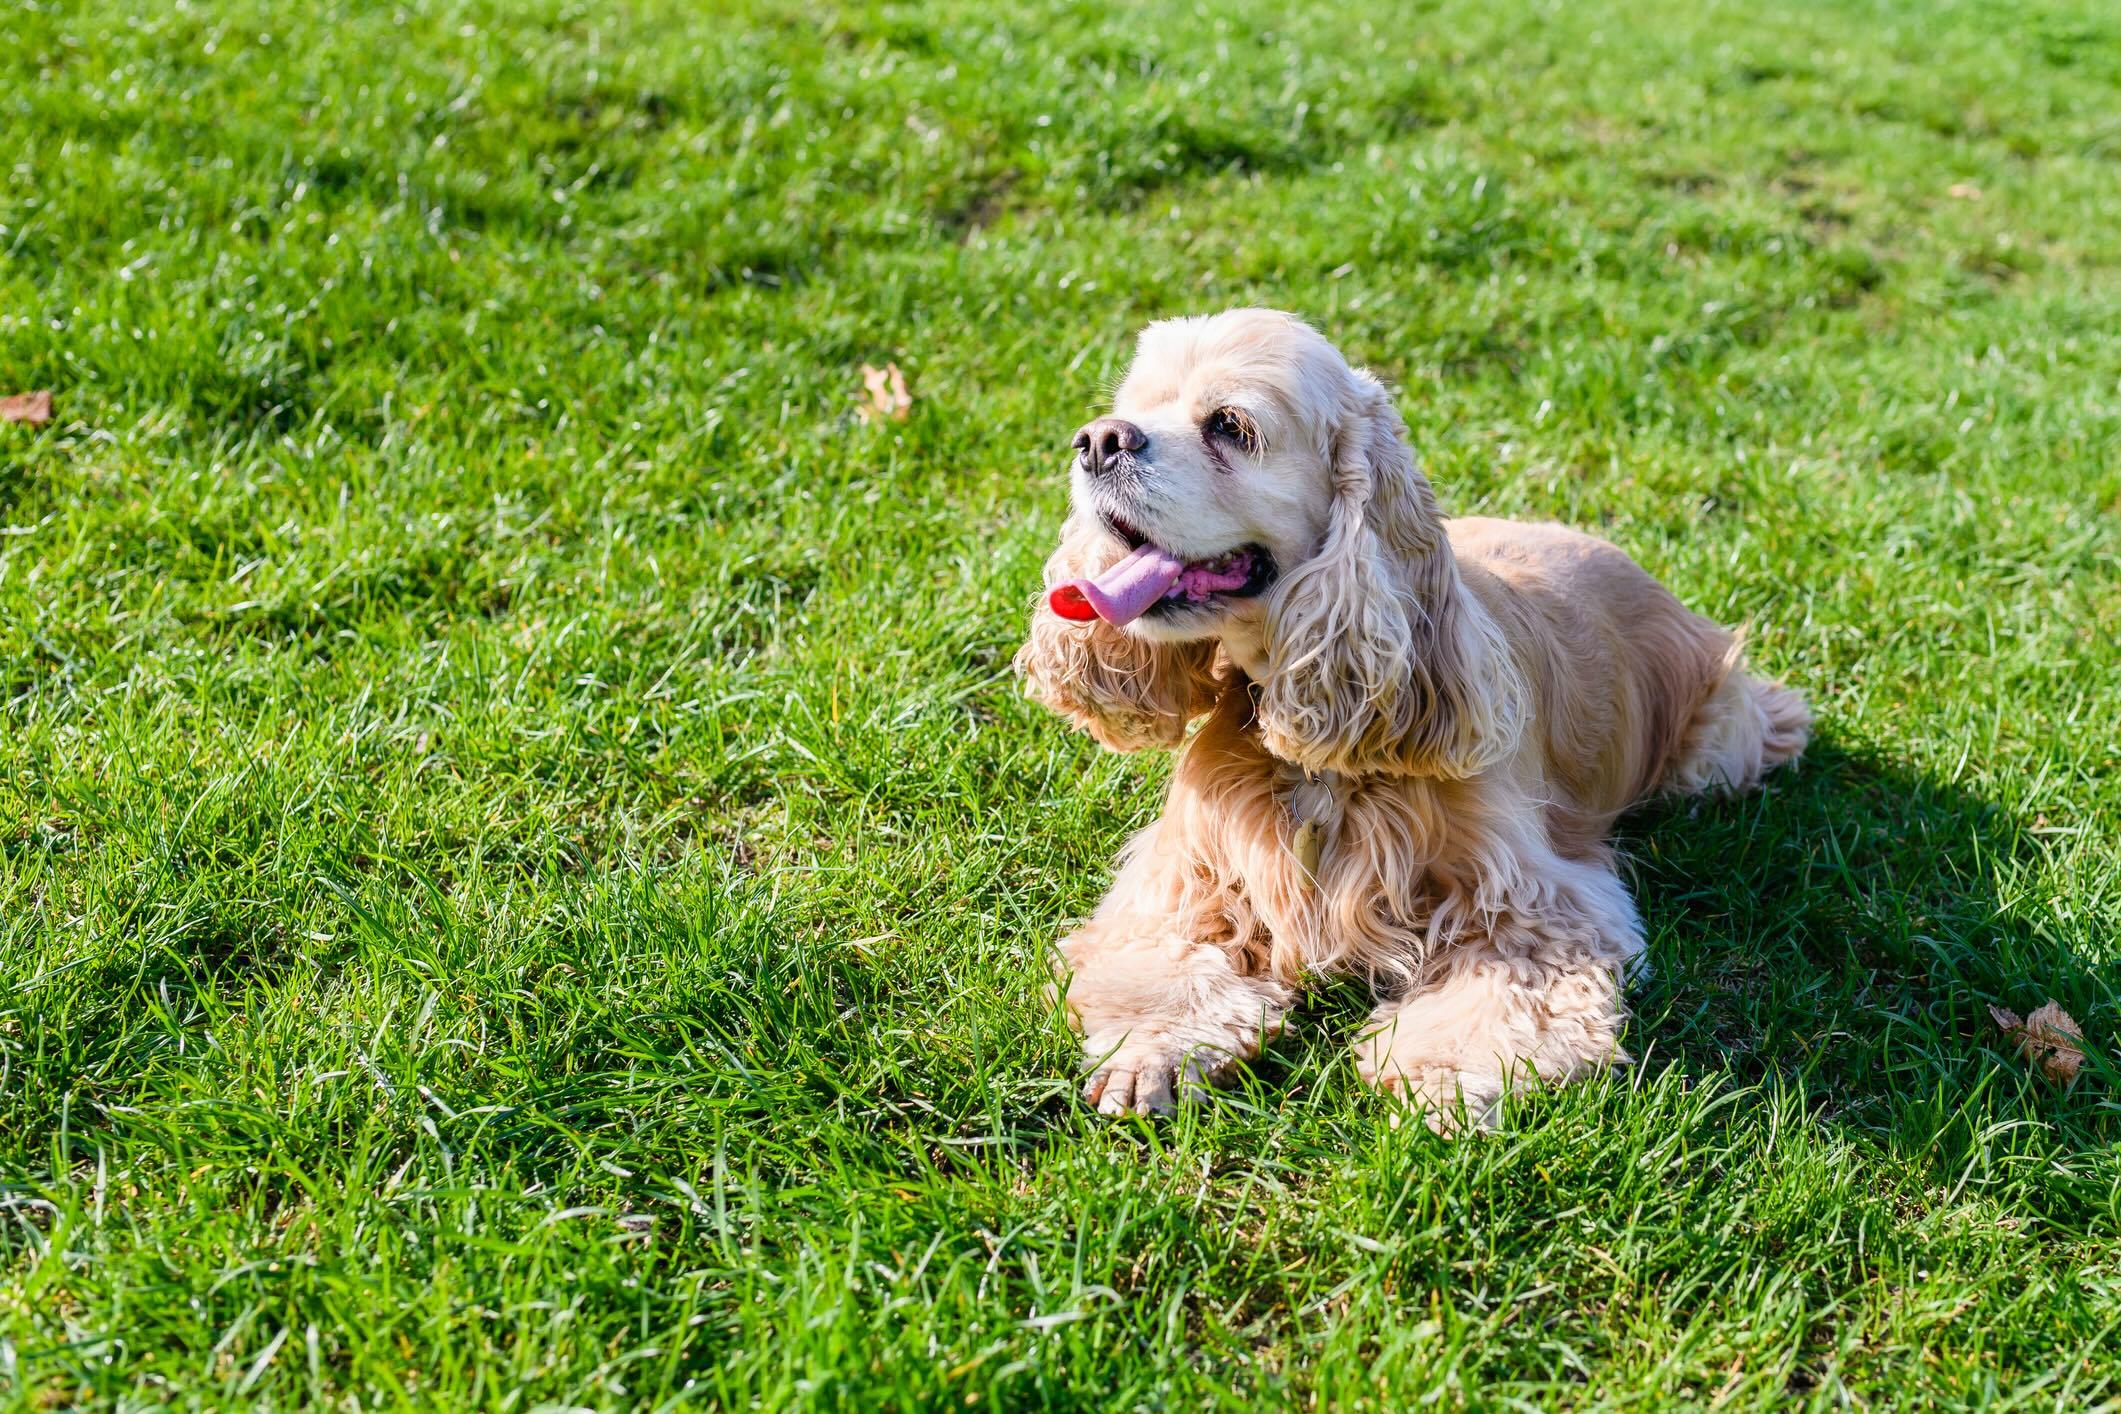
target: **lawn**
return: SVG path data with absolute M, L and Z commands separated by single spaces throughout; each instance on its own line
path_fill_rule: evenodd
M 1381 4 L 695 4 L 16 1 L 0 24 L 0 393 L 51 389 L 49 425 L 0 424 L 0 1407 L 920 1407 L 2121 1406 L 2121 12 L 2102 0 Z M 1637 990 L 1631 1071 L 1512 1105 L 1501 1133 L 1452 1141 L 1402 1127 L 1351 1071 L 1361 991 L 1325 989 L 1223 1102 L 1163 1124 L 1101 1121 L 1075 1099 L 1075 1045 L 1041 991 L 1045 948 L 1099 896 L 1112 851 L 1156 809 L 1167 761 L 1106 754 L 1022 697 L 1007 670 L 1064 504 L 1067 448 L 1149 318 L 1245 303 L 1295 309 L 1389 381 L 1448 510 L 1564 520 L 1612 538 L 1814 700 L 1814 750 L 1754 797 L 1644 808 L 1623 829 L 1655 971 Z M 2033 1075 L 1988 1016 L 2053 998 L 2084 1024 L 2093 1058 L 2067 1093 Z M 908 416 L 862 419 L 864 363 L 905 373 Z

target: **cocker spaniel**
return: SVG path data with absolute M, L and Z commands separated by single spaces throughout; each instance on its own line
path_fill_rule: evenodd
M 1616 547 L 1560 526 L 1441 516 L 1386 389 L 1294 316 L 1249 308 L 1148 326 L 1112 410 L 1075 434 L 1071 509 L 1016 665 L 1033 695 L 1115 750 L 1180 746 L 1193 719 L 1208 719 L 1183 747 L 1161 816 L 1125 845 L 1112 888 L 1087 922 L 1059 942 L 1068 1007 L 1089 1055 L 1085 1097 L 1106 1114 L 1169 1111 L 1272 1038 L 1306 978 L 1359 973 L 1385 998 L 1359 1043 L 1358 1073 L 1442 1127 L 1491 1123 L 1506 1090 L 1579 1077 L 1622 1060 L 1623 981 L 1644 948 L 1641 926 L 1605 835 L 1618 814 L 1652 794 L 1742 789 L 1804 748 L 1810 715 L 1798 693 L 1746 671 L 1737 635 L 1692 612 Z

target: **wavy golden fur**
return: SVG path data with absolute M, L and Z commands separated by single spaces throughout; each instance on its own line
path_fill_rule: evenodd
M 1803 749 L 1810 717 L 1798 694 L 1746 672 L 1737 635 L 1691 612 L 1615 547 L 1563 527 L 1441 517 L 1386 390 L 1298 320 L 1268 310 L 1152 324 L 1113 405 L 1144 445 L 1115 464 L 1076 464 L 1073 509 L 1045 575 L 1048 587 L 1104 571 L 1140 538 L 1190 563 L 1249 545 L 1280 569 L 1261 593 L 1165 603 L 1126 626 L 1061 619 L 1040 599 L 1016 664 L 1033 694 L 1114 750 L 1183 746 L 1162 816 L 1126 844 L 1112 888 L 1091 918 L 1058 945 L 1090 1063 L 1085 1095 L 1107 1113 L 1168 1109 L 1273 1036 L 1306 978 L 1349 971 L 1368 977 L 1384 999 L 1359 1047 L 1360 1073 L 1444 1127 L 1461 1115 L 1487 1123 L 1509 1087 L 1581 1076 L 1619 1059 L 1623 977 L 1642 952 L 1641 928 L 1605 838 L 1616 815 L 1653 793 L 1743 789 Z M 1243 444 L 1218 443 L 1216 425 L 1243 427 Z

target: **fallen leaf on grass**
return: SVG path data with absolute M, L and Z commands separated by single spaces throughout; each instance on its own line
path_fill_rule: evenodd
M 19 423 L 39 427 L 49 422 L 52 414 L 52 394 L 47 389 L 0 398 L 0 422 Z
M 859 407 L 859 414 L 865 422 L 887 417 L 895 421 L 906 421 L 912 401 L 904 376 L 894 361 L 880 369 L 866 364 L 861 368 L 868 401 Z
M 2066 1088 L 2075 1081 L 2084 1059 L 2081 1027 L 2057 1004 L 2050 1001 L 2023 1019 L 2008 1009 L 1991 1005 L 1988 1010 L 2006 1038 L 2015 1042 L 2021 1055 L 2049 1080 Z

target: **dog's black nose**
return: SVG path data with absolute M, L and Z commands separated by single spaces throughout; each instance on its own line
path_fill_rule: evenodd
M 1093 475 L 1102 474 L 1108 464 L 1122 453 L 1138 453 L 1146 447 L 1148 439 L 1142 430 L 1130 421 L 1115 417 L 1104 417 L 1092 421 L 1079 430 L 1072 441 L 1084 470 Z

